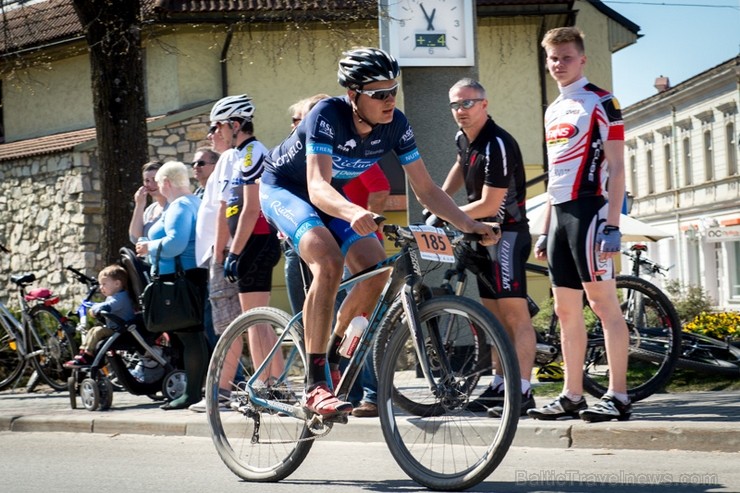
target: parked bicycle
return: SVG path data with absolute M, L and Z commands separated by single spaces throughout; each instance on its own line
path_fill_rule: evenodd
M 476 301 L 456 296 L 444 296 L 422 301 L 419 256 L 454 262 L 451 245 L 462 242 L 462 235 L 431 232 L 425 227 L 384 226 L 384 234 L 400 248 L 400 252 L 340 283 L 343 291 L 359 282 L 392 269 L 390 278 L 334 393 L 344 400 L 370 352 L 377 348 L 379 417 L 384 438 L 396 462 L 416 482 L 435 490 L 459 490 L 471 487 L 488 477 L 503 459 L 514 437 L 519 416 L 520 393 L 517 361 L 513 347 L 498 321 Z M 268 482 L 284 479 L 300 466 L 315 441 L 330 432 L 334 424 L 347 422 L 346 414 L 329 419 L 310 413 L 300 405 L 306 377 L 306 357 L 303 338 L 302 314 L 291 317 L 277 308 L 255 308 L 236 318 L 220 338 L 210 363 L 206 384 L 206 401 L 212 437 L 219 455 L 232 472 L 245 480 Z M 492 373 L 488 344 L 498 351 L 500 368 L 508 375 L 503 417 L 496 421 L 470 411 L 466 408 L 486 387 L 478 384 L 479 375 Z M 254 369 L 246 345 L 248 328 L 258 324 L 269 324 L 279 336 L 279 341 L 263 363 Z M 269 382 L 259 378 L 279 350 L 284 354 L 285 366 L 281 376 Z M 374 344 L 379 333 L 387 333 L 387 344 L 381 347 Z M 238 360 L 238 371 L 231 362 Z
M 701 334 L 683 331 L 680 352 L 675 368 L 685 369 L 738 377 L 740 373 L 740 340 L 720 340 Z M 635 276 L 641 273 L 666 275 L 669 269 L 644 256 L 647 249 L 644 245 L 637 244 L 632 246 L 629 250 L 621 252 L 633 261 L 631 271 Z
M 679 318 L 671 302 L 661 290 L 647 281 L 634 276 L 617 276 L 616 282 L 624 315 L 630 335 L 630 342 L 627 381 L 628 393 L 633 402 L 642 400 L 664 387 L 670 379 L 681 349 L 681 332 Z M 584 297 L 584 305 L 587 334 L 587 347 L 584 365 L 584 390 L 599 398 L 607 391 L 609 377 L 604 332 L 599 318 L 593 313 Z M 432 293 L 464 294 L 468 270 L 483 283 L 488 284 L 488 280 L 480 274 L 473 260 L 479 254 L 462 243 L 455 268 L 446 271 L 441 288 Z M 541 369 L 561 361 L 562 349 L 557 315 L 552 310 L 545 330 L 536 330 L 537 342 L 535 364 Z M 546 267 L 529 263 L 526 267 L 528 271 L 542 275 L 549 275 Z M 538 310 L 536 303 L 529 297 L 530 312 Z
M 0 390 L 17 383 L 28 364 L 32 364 L 38 376 L 55 390 L 66 390 L 69 373 L 62 365 L 77 353 L 77 345 L 63 315 L 54 308 L 60 298 L 44 288 L 26 290 L 37 279 L 33 273 L 10 276 L 10 281 L 15 285 L 17 305 L 20 311 L 21 320 L 17 319 L 6 305 L 0 302 L 0 326 L 2 330 L 0 337 Z M 0 245 L 0 252 L 11 253 L 5 246 Z

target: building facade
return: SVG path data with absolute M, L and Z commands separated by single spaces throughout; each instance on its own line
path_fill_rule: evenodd
M 336 80 L 336 63 L 342 51 L 357 45 L 379 45 L 377 1 L 347 0 L 336 2 L 290 0 L 266 9 L 260 4 L 230 0 L 142 0 L 142 37 L 150 158 L 190 162 L 195 149 L 204 144 L 209 110 L 213 102 L 226 95 L 248 93 L 256 104 L 255 128 L 257 137 L 269 147 L 278 144 L 290 131 L 289 104 L 316 93 L 342 94 Z M 1 10 L 0 41 L 0 242 L 10 246 L 14 254 L 0 257 L 2 272 L 35 271 L 62 294 L 79 294 L 82 287 L 69 285 L 62 271 L 66 264 L 84 268 L 92 275 L 103 266 L 97 240 L 106 232 L 99 216 L 105 207 L 101 193 L 90 79 L 90 62 L 82 31 L 70 0 L 46 0 Z M 597 0 L 476 0 L 476 76 L 488 90 L 491 114 L 519 140 L 530 179 L 542 173 L 545 160 L 542 123 L 544 109 L 557 95 L 557 87 L 545 71 L 540 41 L 548 28 L 576 24 L 588 35 L 589 79 L 604 88 L 612 87 L 611 54 L 637 41 L 639 28 Z M 447 104 L 446 87 L 430 87 L 423 68 L 403 68 L 397 103 L 415 127 L 422 153 L 433 177 L 441 183 L 454 159 L 454 123 Z M 407 221 L 408 195 L 392 196 L 393 221 Z M 274 304 L 286 307 L 281 263 L 275 271 Z M 404 104 L 410 94 L 435 94 L 413 108 Z M 402 172 L 393 178 L 394 190 L 406 190 Z M 0 298 L 7 295 L 9 285 L 0 284 Z M 144 163 L 129 163 L 137 169 Z
M 740 133 L 738 113 L 740 106 L 740 55 L 672 87 L 667 78 L 661 76 L 655 81 L 658 93 L 623 110 L 626 132 L 625 160 L 628 190 L 634 198 L 632 215 L 648 223 L 673 233 L 673 237 L 648 246 L 650 257 L 664 265 L 673 266 L 669 276 L 685 285 L 698 285 L 706 290 L 720 309 L 740 309 L 740 175 L 738 171 L 738 137 Z

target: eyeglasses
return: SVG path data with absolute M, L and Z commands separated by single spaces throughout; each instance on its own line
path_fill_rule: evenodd
M 398 84 L 391 87 L 386 89 L 368 90 L 354 89 L 357 93 L 366 95 L 373 99 L 378 100 L 386 100 L 388 97 L 393 96 L 395 97 L 398 91 Z
M 466 109 L 470 109 L 478 102 L 483 101 L 483 98 L 479 98 L 475 99 L 467 99 L 460 101 L 454 102 L 450 102 L 449 107 L 453 110 L 458 110 L 461 108 Z
M 208 132 L 208 134 L 214 134 L 216 131 L 218 127 L 214 124 L 215 125 L 210 126 Z
M 212 165 L 216 163 L 208 162 L 207 162 L 203 160 L 199 160 L 192 163 L 193 168 L 194 167 L 202 167 L 206 165 Z
M 231 120 L 224 120 L 222 121 L 212 121 L 209 130 L 211 133 L 221 126 L 223 125 L 227 125 L 231 123 Z

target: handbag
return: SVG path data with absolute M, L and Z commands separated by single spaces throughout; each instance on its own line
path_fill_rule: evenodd
M 153 273 L 151 282 L 146 286 L 140 298 L 143 311 L 144 322 L 148 331 L 155 332 L 175 331 L 203 324 L 203 298 L 199 287 L 186 278 L 179 256 L 175 257 L 176 272 L 174 280 L 168 281 L 162 280 L 159 274 L 160 245 L 156 253 Z

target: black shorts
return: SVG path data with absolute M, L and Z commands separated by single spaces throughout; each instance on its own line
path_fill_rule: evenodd
M 614 264 L 612 260 L 600 261 L 596 245 L 596 235 L 606 224 L 608 205 L 604 197 L 587 197 L 552 206 L 550 226 L 548 234 L 547 255 L 551 282 L 554 287 L 563 287 L 582 290 L 582 283 L 614 279 Z
M 477 271 L 486 280 L 477 279 L 478 288 L 481 298 L 490 299 L 513 298 L 527 298 L 526 264 L 532 248 L 531 236 L 527 225 L 502 229 L 502 237 L 496 245 L 485 247 L 478 244 L 477 256 L 475 262 Z
M 280 243 L 275 233 L 263 234 L 251 235 L 238 260 L 237 267 L 239 293 L 262 292 L 271 292 L 272 276 L 273 269 L 280 259 L 281 253 Z

